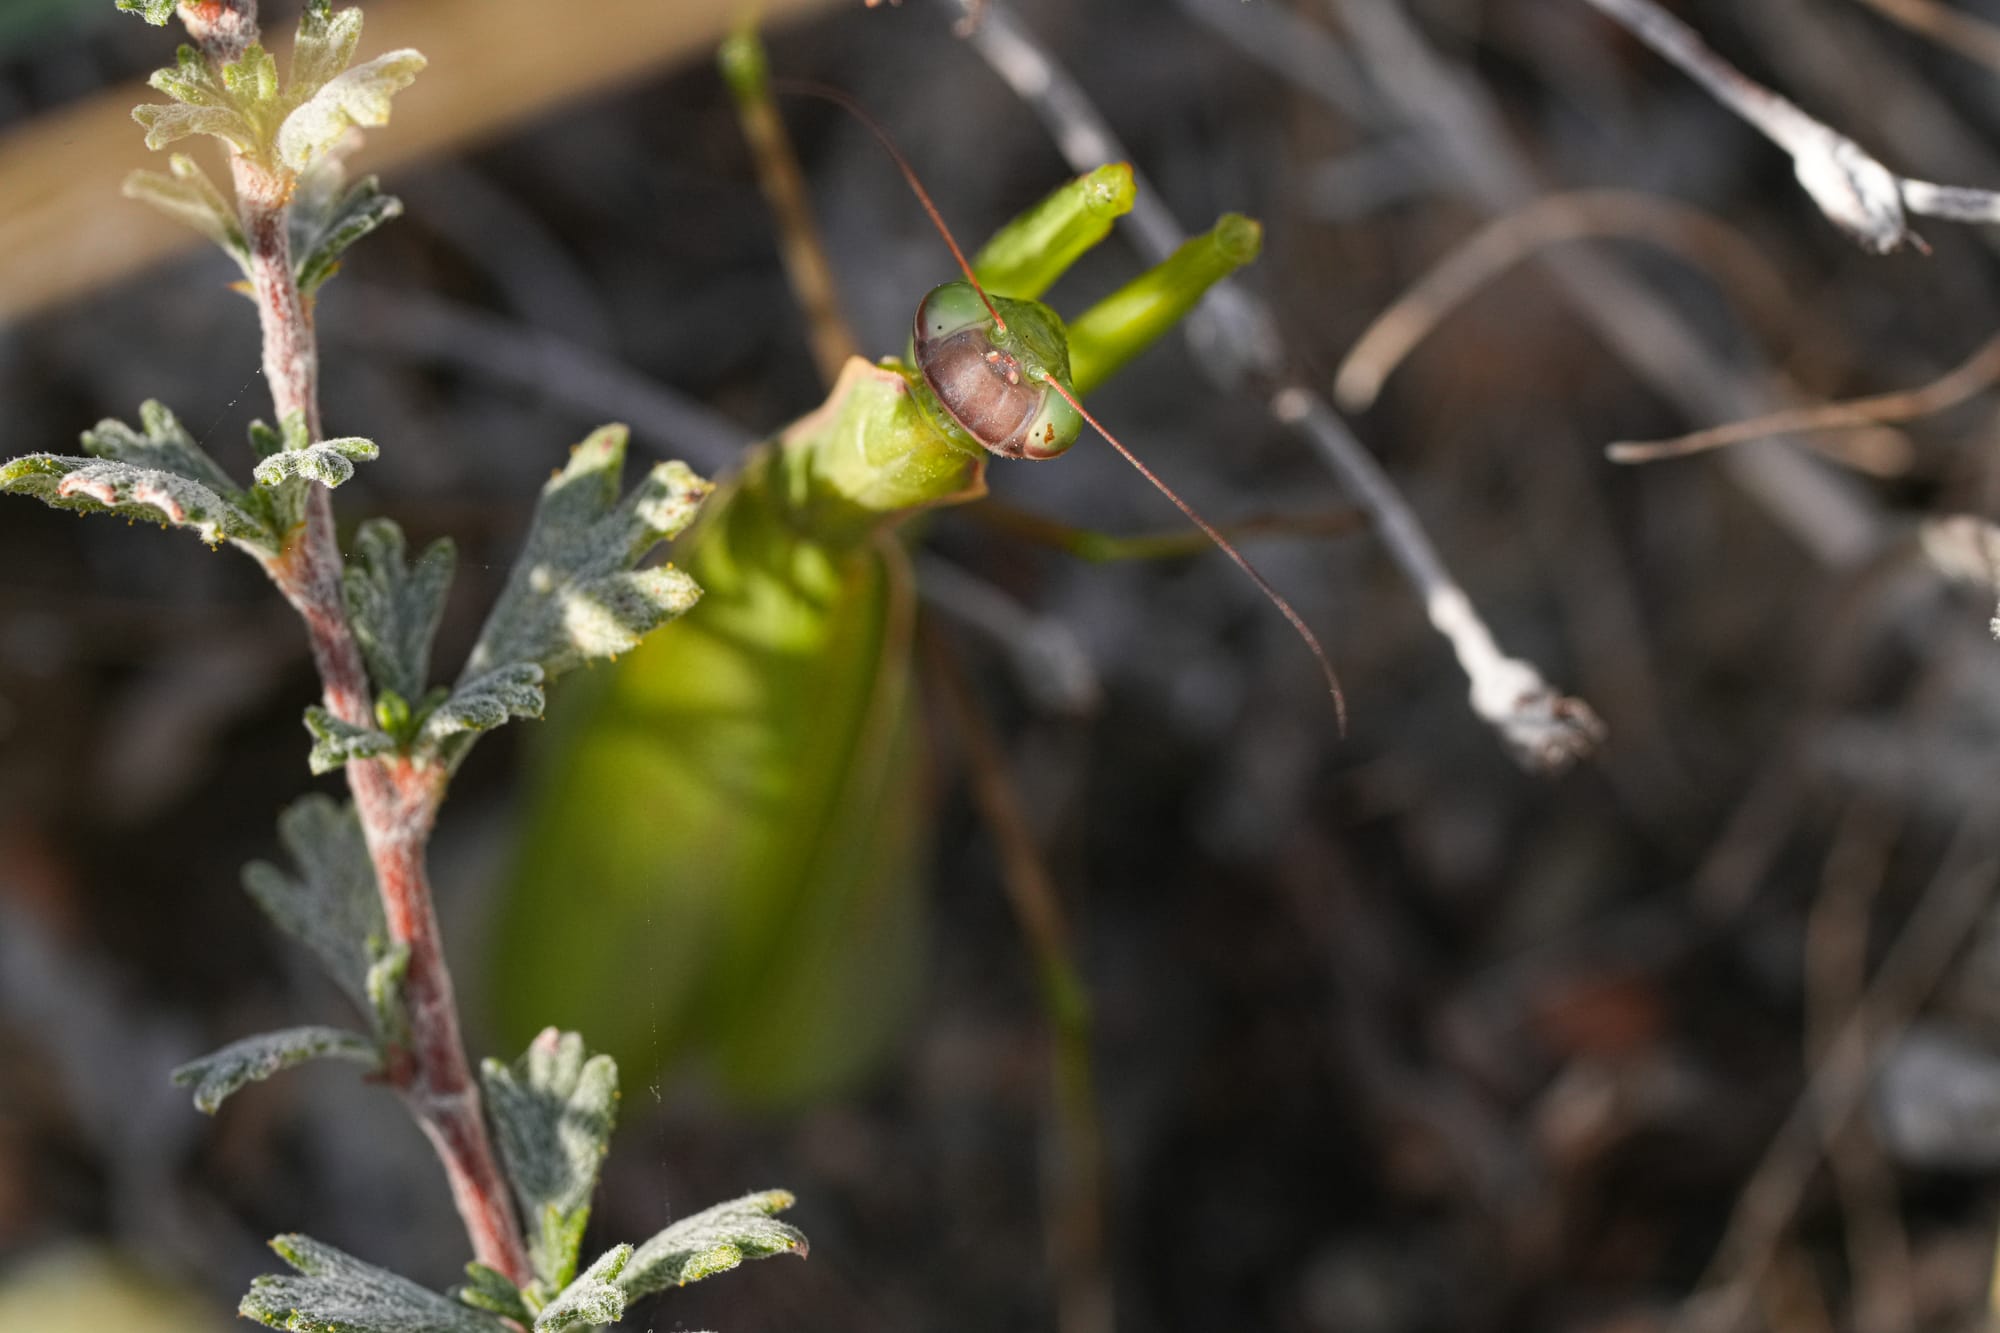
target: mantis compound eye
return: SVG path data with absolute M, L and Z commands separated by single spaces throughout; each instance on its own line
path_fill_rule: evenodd
M 997 299 L 1008 326 L 1000 330 L 976 289 L 966 282 L 951 282 L 933 289 L 917 307 L 911 357 L 942 411 L 972 440 L 995 455 L 1017 459 L 1046 459 L 1058 456 L 1073 444 L 1083 424 L 1074 409 L 1045 382 L 1049 376 L 1067 378 L 1067 361 L 1058 317 L 1038 303 Z

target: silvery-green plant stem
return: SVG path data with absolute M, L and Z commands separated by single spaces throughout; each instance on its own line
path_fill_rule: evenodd
M 487 1131 L 478 1086 L 468 1066 L 427 873 L 427 847 L 448 774 L 438 766 L 395 759 L 351 762 L 345 769 L 378 881 L 389 934 L 409 950 L 402 995 L 409 1028 L 407 1047 L 392 1053 L 386 1072 L 439 1155 L 477 1260 L 523 1284 L 532 1276 L 511 1196 Z M 246 155 L 237 155 L 232 164 L 262 334 L 262 364 L 279 421 L 300 413 L 312 440 L 322 439 L 316 338 L 311 310 L 294 279 L 288 232 L 289 179 Z M 342 565 L 327 488 L 311 485 L 303 528 L 270 567 L 273 579 L 304 620 L 328 711 L 354 726 L 374 725 L 366 667 L 347 617 L 342 589 Z M 255 0 L 219 0 L 180 7 L 189 31 L 210 61 L 234 60 L 257 35 Z

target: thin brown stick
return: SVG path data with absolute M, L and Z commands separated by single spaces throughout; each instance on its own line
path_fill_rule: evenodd
M 1614 443 L 1606 447 L 1606 456 L 1615 462 L 1634 463 L 1682 456 L 1768 437 L 1814 431 L 1849 430 L 1912 420 L 1941 412 L 1965 402 L 2000 381 L 2000 335 L 1996 335 L 1964 362 L 1944 376 L 1920 388 L 1830 404 L 1784 410 L 1659 441 Z
M 1731 1333 L 1743 1325 L 1784 1232 L 1793 1219 L 1822 1156 L 1826 1139 L 1856 1113 L 1895 1034 L 1901 1030 L 1934 988 L 1992 898 L 2000 857 L 1988 830 L 1992 811 L 1982 810 L 1969 815 L 1859 1003 L 1828 1042 L 1824 1056 L 1742 1192 L 1707 1274 L 1676 1325 L 1684 1333 Z
M 493 1151 L 461 1038 L 451 979 L 445 962 L 426 867 L 427 845 L 447 776 L 442 768 L 398 759 L 352 762 L 346 771 L 374 868 L 391 938 L 410 949 L 402 993 L 409 1025 L 409 1046 L 390 1053 L 386 1071 L 440 1157 L 477 1260 L 524 1284 L 532 1276 L 509 1189 Z M 318 397 L 318 356 L 312 313 L 294 279 L 288 237 L 290 179 L 240 154 L 231 161 L 262 335 L 262 365 L 278 418 L 300 416 L 312 440 L 323 438 Z M 305 624 L 328 710 L 351 725 L 372 725 L 372 705 L 365 665 L 347 617 L 341 583 L 342 565 L 327 488 L 311 485 L 303 531 L 266 568 Z M 225 58 L 257 38 L 255 0 L 181 6 L 190 32 L 211 60 Z
M 831 388 L 845 362 L 859 352 L 859 342 L 845 314 L 792 141 L 773 101 L 761 44 L 752 30 L 740 33 L 724 46 L 723 65 L 762 191 L 777 226 L 781 258 L 791 286 L 807 322 L 808 341 L 823 384 Z
M 1901 812 L 1881 803 L 1858 797 L 1842 821 L 1823 865 L 1820 890 L 1809 914 L 1805 940 L 1806 1058 L 1816 1066 L 1829 1052 L 1843 1017 L 1855 1010 L 1865 989 L 1870 915 L 1885 879 L 1904 821 Z M 1849 1266 L 1852 1273 L 1854 1321 L 1858 1333 L 1912 1333 L 1915 1323 L 1909 1242 L 1897 1212 L 1897 1190 L 1894 1173 L 1867 1125 L 1851 1121 L 1827 1129 L 1824 1148 L 1844 1215 Z
M 1005 332 L 1007 325 L 978 279 L 971 265 L 915 169 L 883 126 L 856 100 L 838 89 L 808 81 L 784 79 L 771 82 L 772 91 L 814 97 L 830 102 L 849 112 L 874 136 L 890 156 L 934 226 L 945 242 L 967 281 L 976 291 L 999 331 Z
M 1891 21 L 1963 56 L 2000 71 L 2000 27 L 1932 0 L 1859 0 L 1864 4 Z
M 1584 190 L 1551 195 L 1495 219 L 1448 253 L 1370 324 L 1340 365 L 1334 381 L 1335 398 L 1349 411 L 1364 411 L 1375 402 L 1385 381 L 1441 322 L 1498 277 L 1552 245 L 1587 239 L 1637 239 L 1673 252 L 1716 279 L 1717 285 L 1744 306 L 1756 324 L 1774 328 L 1789 304 L 1781 278 L 1736 230 L 1705 212 L 1661 196 L 1623 190 Z
M 1092 1066 L 1092 1029 L 1087 988 L 1075 961 L 1070 932 L 1057 888 L 1037 847 L 1002 748 L 960 662 L 943 636 L 934 629 L 924 634 L 927 653 L 964 749 L 974 801 L 997 846 L 1007 899 L 1039 972 L 1044 1011 L 1051 1033 L 1051 1095 L 1057 1140 L 1048 1187 L 1047 1249 L 1057 1285 L 1058 1326 L 1062 1333 L 1110 1333 L 1114 1326 L 1111 1280 L 1106 1265 L 1105 1161 Z

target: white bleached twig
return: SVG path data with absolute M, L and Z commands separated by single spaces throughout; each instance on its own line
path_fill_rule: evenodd
M 1825 216 L 1869 252 L 1883 255 L 1907 246 L 1929 249 L 1909 225 L 1909 214 L 1973 223 L 2000 223 L 2000 193 L 1900 177 L 1849 138 L 1816 119 L 1784 97 L 1749 78 L 1709 48 L 1690 27 L 1649 0 L 1588 0 L 1596 9 L 1612 18 L 1707 89 L 1719 101 L 1792 157 L 1796 178 Z

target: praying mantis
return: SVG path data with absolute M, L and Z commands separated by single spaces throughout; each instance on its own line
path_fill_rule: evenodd
M 902 356 L 846 360 L 824 403 L 751 452 L 674 554 L 705 591 L 694 612 L 565 700 L 543 752 L 496 929 L 494 974 L 509 981 L 492 999 L 503 1026 L 548 1022 L 550 1007 L 635 1070 L 651 1072 L 696 1054 L 727 1093 L 750 1103 L 790 1104 L 839 1086 L 870 1066 L 913 1002 L 919 966 L 928 799 L 913 682 L 914 581 L 898 528 L 917 513 L 981 498 L 989 459 L 1053 460 L 1093 427 L 1239 565 L 1290 621 L 1319 661 L 1337 704 L 1340 689 L 1311 629 L 1230 544 L 1099 424 L 1081 400 L 1178 324 L 1214 284 L 1257 256 L 1262 228 L 1236 213 L 1069 321 L 1039 300 L 1134 204 L 1131 168 L 1109 163 L 1063 184 L 1004 226 L 968 260 L 913 171 L 878 126 L 839 92 L 799 87 L 852 109 L 883 141 L 948 244 L 963 276 L 920 297 Z

